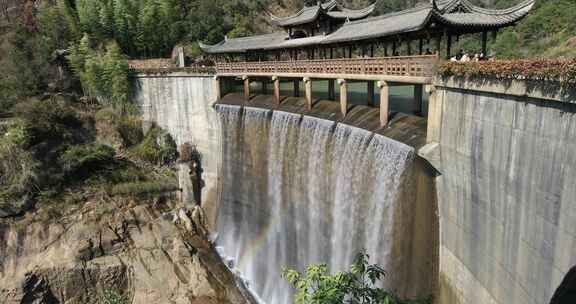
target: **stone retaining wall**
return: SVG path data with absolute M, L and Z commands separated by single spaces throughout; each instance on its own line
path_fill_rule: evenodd
M 153 122 L 165 129 L 172 135 L 179 147 L 185 143 L 190 143 L 195 146 L 202 156 L 203 178 L 205 185 L 202 191 L 202 202 L 209 213 L 217 201 L 218 175 L 218 168 L 220 161 L 220 129 L 218 117 L 212 107 L 217 97 L 216 90 L 217 86 L 213 76 L 209 75 L 178 73 L 168 74 L 139 74 L 134 80 L 136 94 L 135 98 L 141 107 L 144 121 Z M 179 179 L 185 201 L 192 202 L 192 196 L 190 192 L 191 182 L 187 163 L 180 165 Z
M 437 179 L 441 237 L 440 260 L 440 297 L 438 303 L 446 304 L 459 303 L 537 304 L 547 303 L 569 269 L 576 264 L 576 106 L 569 94 L 557 99 L 552 98 L 553 94 L 517 89 L 528 86 L 515 82 L 514 89 L 493 82 L 489 85 L 449 79 L 436 82 L 436 94 L 431 101 L 431 107 L 442 110 L 430 112 L 429 123 L 433 135 L 430 139 L 437 148 L 435 165 L 441 174 Z

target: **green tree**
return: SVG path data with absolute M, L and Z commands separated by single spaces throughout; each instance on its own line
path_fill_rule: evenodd
M 55 5 L 51 5 L 46 2 L 43 2 L 39 11 L 38 18 L 40 35 L 42 38 L 44 51 L 49 54 L 58 49 L 66 49 L 70 44 L 70 43 L 78 40 L 80 35 L 77 17 L 74 11 L 66 0 L 58 0 Z
M 136 36 L 137 12 L 137 7 L 133 5 L 127 0 L 113 0 L 114 14 L 114 24 L 116 40 L 127 54 L 131 55 L 136 53 L 136 48 L 132 37 Z
M 85 0 L 76 0 L 76 11 L 78 16 L 80 28 L 83 33 L 100 33 L 100 11 L 101 1 Z
M 163 33 L 160 31 L 161 27 L 161 22 L 160 7 L 157 0 L 146 0 L 140 13 L 140 20 L 138 37 L 138 41 L 140 49 L 146 56 L 151 57 L 158 56 L 158 54 L 162 53 L 163 39 Z
M 102 37 L 109 38 L 114 37 L 116 31 L 115 28 L 115 23 L 114 12 L 112 3 L 106 1 L 102 1 L 100 8 L 99 15 L 99 20 Z
M 346 272 L 339 272 L 332 275 L 328 274 L 328 268 L 326 264 L 308 266 L 304 274 L 294 270 L 286 269 L 283 270 L 283 277 L 296 289 L 295 304 L 405 304 L 429 303 L 430 299 L 413 301 L 407 300 L 401 300 L 395 296 L 378 287 L 379 282 L 386 276 L 386 272 L 379 266 L 375 264 L 368 264 L 369 256 L 365 253 L 361 251 L 355 258 L 350 270 Z
M 129 74 L 129 67 L 125 56 L 119 47 L 115 42 L 111 42 L 106 45 L 102 51 L 95 49 L 91 46 L 91 39 L 86 33 L 78 45 L 71 48 L 68 59 L 74 71 L 81 81 L 85 95 L 96 97 L 101 101 L 105 103 L 110 103 L 116 106 L 124 107 L 129 102 L 130 86 L 128 78 Z

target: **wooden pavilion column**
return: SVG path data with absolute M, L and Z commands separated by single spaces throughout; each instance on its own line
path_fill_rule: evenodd
M 280 81 L 278 76 L 274 76 L 272 77 L 274 92 L 274 97 L 273 99 L 274 103 L 274 107 L 278 107 L 280 104 Z
M 423 110 L 423 85 L 421 84 L 415 84 L 414 87 L 414 91 L 413 96 L 414 94 L 415 110 L 414 108 L 415 113 L 419 113 L 422 114 Z
M 305 87 L 305 95 L 306 105 L 305 107 L 308 111 L 312 109 L 312 80 L 308 77 L 304 77 L 303 80 Z
M 423 55 L 423 40 L 422 37 L 419 41 L 419 55 Z
M 367 82 L 367 102 L 368 106 L 374 106 L 375 96 L 374 90 L 375 86 L 375 82 L 370 80 L 370 81 Z
M 220 100 L 221 98 L 222 93 L 221 86 L 221 78 L 217 76 L 214 76 L 214 81 L 215 85 L 214 90 L 216 98 L 216 100 Z
M 385 81 L 379 81 L 378 80 L 377 85 L 379 87 L 380 93 L 380 127 L 384 127 L 388 124 L 389 120 L 389 87 L 387 82 Z
M 487 42 L 488 34 L 485 30 L 482 34 L 482 53 L 485 55 L 483 56 L 487 56 Z
M 449 59 L 452 57 L 451 54 L 452 40 L 452 36 L 449 34 L 447 34 L 447 39 L 446 54 L 446 58 Z
M 328 82 L 328 99 L 331 100 L 335 100 L 335 80 L 333 79 L 329 79 Z
M 438 97 L 439 92 L 437 91 L 435 86 L 431 85 L 426 85 L 426 91 L 430 94 L 429 99 L 428 117 L 427 130 L 427 143 L 436 142 L 440 142 L 440 131 L 441 127 L 442 115 L 443 100 L 440 95 Z
M 340 99 L 341 113 L 343 118 L 347 115 L 348 103 L 348 85 L 346 80 L 344 79 L 338 79 L 338 83 L 340 88 Z
M 300 97 L 300 81 L 299 79 L 295 79 L 294 81 L 293 79 L 293 96 L 296 97 Z
M 250 96 L 250 81 L 247 75 L 242 77 L 243 83 L 244 97 L 245 101 L 248 101 Z

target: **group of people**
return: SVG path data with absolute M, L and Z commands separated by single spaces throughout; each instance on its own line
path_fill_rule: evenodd
M 452 62 L 463 62 L 478 61 L 482 61 L 493 60 L 493 56 L 487 56 L 482 52 L 476 53 L 473 55 L 466 52 L 462 49 L 461 49 L 456 56 L 454 56 L 449 60 Z

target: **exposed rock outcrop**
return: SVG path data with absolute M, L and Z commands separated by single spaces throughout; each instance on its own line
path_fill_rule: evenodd
M 0 228 L 0 303 L 10 304 L 23 303 L 53 303 L 80 304 L 101 303 L 105 292 L 112 291 L 126 298 L 128 303 L 156 303 L 232 304 L 251 303 L 252 299 L 235 277 L 221 261 L 204 231 L 201 210 L 188 210 L 168 200 L 157 200 L 149 204 L 138 204 L 132 201 L 107 205 L 103 203 L 89 203 L 65 217 L 53 222 L 39 221 L 32 217 L 10 222 L 2 222 Z

